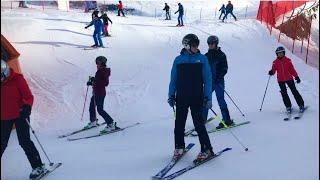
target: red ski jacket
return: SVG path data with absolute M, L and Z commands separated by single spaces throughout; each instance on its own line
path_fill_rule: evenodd
M 22 74 L 15 73 L 12 68 L 11 70 L 10 68 L 10 74 L 8 78 L 3 82 L 1 82 L 1 120 L 13 120 L 18 118 L 20 113 L 20 108 L 25 104 L 32 106 L 34 98 L 27 84 L 27 83 Z
M 120 2 L 117 6 L 118 10 L 122 10 L 123 8 L 123 4 L 121 3 Z
M 98 69 L 98 70 L 95 75 L 93 86 L 93 90 L 95 95 L 98 96 L 105 96 L 106 94 L 106 92 L 105 87 L 108 86 L 109 82 L 109 77 L 111 73 L 111 72 L 110 68 L 106 68 L 105 67 Z
M 278 82 L 282 82 L 291 80 L 294 78 L 292 77 L 297 77 L 298 75 L 295 69 L 294 68 L 292 63 L 290 59 L 285 56 L 284 57 L 280 59 L 278 57 L 277 59 L 273 61 L 272 68 L 272 72 L 275 73 L 277 72 L 277 78 Z

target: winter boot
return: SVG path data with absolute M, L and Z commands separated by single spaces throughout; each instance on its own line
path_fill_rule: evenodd
M 98 122 L 96 121 L 91 121 L 93 122 L 89 122 L 88 125 L 85 126 L 84 129 L 89 129 L 95 127 L 99 126 L 98 125 Z
M 299 112 L 302 113 L 305 111 L 305 107 L 303 105 L 299 107 Z
M 213 151 L 211 150 L 207 150 L 203 152 L 200 152 L 195 160 L 193 161 L 195 164 L 200 163 L 203 161 L 208 160 L 206 159 L 210 158 L 215 155 Z
M 116 126 L 116 122 L 114 122 L 109 124 L 100 132 L 104 133 L 107 132 L 111 132 L 119 128 Z
M 219 123 L 219 125 L 215 128 L 217 129 L 221 129 L 225 128 L 224 124 L 228 127 L 236 125 L 235 124 L 233 120 L 229 120 L 231 121 L 228 121 L 223 124 L 224 123 Z
M 46 171 L 45 165 L 43 165 L 41 166 L 36 168 L 32 170 L 32 171 L 29 176 L 30 179 L 33 179 L 37 177 Z
M 96 48 L 94 47 L 98 47 L 99 46 L 95 44 L 90 47 Z
M 292 113 L 292 107 L 287 107 L 286 110 L 287 113 L 290 114 Z
M 176 148 L 174 151 L 173 159 L 176 160 L 180 158 L 183 154 L 184 152 L 184 148 Z

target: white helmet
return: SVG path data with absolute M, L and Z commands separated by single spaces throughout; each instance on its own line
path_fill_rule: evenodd
M 1 81 L 5 80 L 9 75 L 10 73 L 10 69 L 7 63 L 3 60 L 1 60 Z

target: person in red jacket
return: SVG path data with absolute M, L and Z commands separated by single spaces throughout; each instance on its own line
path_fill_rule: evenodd
M 290 59 L 285 56 L 285 48 L 281 46 L 276 49 L 276 51 L 277 59 L 273 61 L 272 68 L 268 73 L 271 76 L 277 73 L 277 78 L 284 104 L 288 113 L 291 113 L 292 109 L 292 105 L 289 97 L 287 93 L 287 89 L 286 84 L 287 84 L 291 91 L 299 107 L 300 111 L 304 111 L 304 103 L 303 99 L 298 91 L 295 86 L 295 84 L 293 78 L 295 78 L 296 82 L 300 84 L 301 81 Z
M 118 16 L 120 16 L 120 11 L 123 16 L 124 18 L 125 16 L 123 10 L 123 6 L 122 1 L 119 1 L 119 4 L 117 4 L 118 12 Z
M 106 68 L 107 58 L 103 56 L 98 56 L 96 59 L 97 71 L 95 75 L 95 77 L 90 77 L 89 81 L 87 83 L 88 86 L 93 86 L 93 95 L 90 102 L 89 112 L 90 114 L 90 123 L 84 128 L 89 128 L 94 127 L 98 125 L 96 115 L 95 107 L 97 107 L 97 109 L 98 113 L 102 116 L 107 124 L 106 128 L 105 126 L 105 131 L 111 131 L 117 129 L 116 124 L 114 121 L 107 112 L 103 110 L 105 95 L 106 97 L 106 92 L 105 87 L 108 86 L 109 82 L 109 77 L 111 72 L 110 68 Z
M 30 163 L 33 170 L 30 175 L 30 178 L 34 178 L 45 171 L 45 167 L 43 164 L 38 151 L 33 143 L 30 138 L 29 126 L 27 122 L 31 113 L 31 109 L 33 102 L 33 96 L 23 75 L 14 72 L 7 64 L 4 60 L 1 60 L 1 158 L 6 148 L 14 123 L 15 125 L 19 143 L 26 155 Z

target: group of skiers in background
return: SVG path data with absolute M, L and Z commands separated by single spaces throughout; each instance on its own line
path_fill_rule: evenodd
M 216 128 L 217 129 L 232 127 L 236 124 L 230 117 L 229 111 L 224 96 L 225 86 L 224 77 L 228 70 L 227 59 L 225 54 L 218 45 L 219 41 L 218 36 L 209 36 L 207 40 L 208 51 L 205 55 L 201 54 L 198 48 L 200 42 L 198 38 L 195 34 L 187 34 L 182 41 L 183 48 L 180 53 L 175 59 L 171 71 L 171 76 L 169 86 L 168 103 L 172 108 L 176 107 L 176 112 L 174 134 L 174 138 L 175 148 L 173 158 L 177 159 L 181 157 L 185 150 L 185 144 L 184 139 L 185 127 L 189 108 L 190 108 L 194 126 L 197 133 L 201 147 L 201 150 L 195 161 L 200 162 L 215 155 L 205 127 L 205 124 L 208 118 L 208 110 L 212 108 L 212 94 L 214 90 L 222 115 L 222 120 Z M 297 83 L 301 82 L 299 77 L 292 64 L 290 59 L 285 56 L 285 49 L 281 46 L 275 50 L 277 58 L 273 61 L 272 68 L 268 73 L 271 76 L 276 73 L 282 96 L 287 112 L 291 114 L 292 107 L 285 83 L 289 86 L 296 100 L 301 113 L 305 110 L 304 101 L 295 86 L 293 79 L 294 77 Z
M 221 11 L 221 13 L 219 17 L 219 21 L 221 18 L 223 14 L 222 23 L 226 19 L 229 14 L 231 14 L 236 21 L 237 19 L 233 12 L 233 5 L 230 0 L 229 2 L 228 0 L 228 4 L 226 6 L 223 4 L 219 11 Z M 184 8 L 183 6 L 179 1 L 178 6 L 178 10 L 173 14 L 177 14 L 178 12 L 178 24 L 175 26 L 184 26 L 183 22 L 184 12 Z M 165 20 L 171 20 L 170 7 L 166 2 L 165 5 L 163 9 L 165 12 L 166 17 Z

